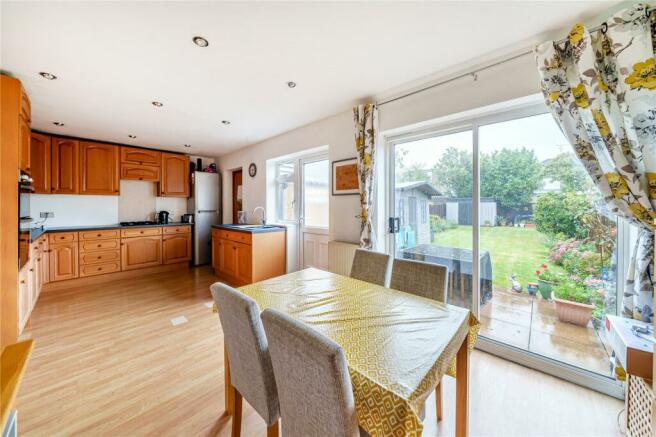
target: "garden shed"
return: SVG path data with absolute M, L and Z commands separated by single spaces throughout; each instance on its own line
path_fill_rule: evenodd
M 472 198 L 432 198 L 431 215 L 437 215 L 453 223 L 460 225 L 472 225 Z M 497 204 L 494 198 L 481 198 L 480 207 L 480 224 L 483 226 L 495 226 L 497 213 Z
M 400 219 L 401 231 L 398 238 L 403 238 L 402 247 L 411 247 L 417 244 L 431 243 L 430 219 L 429 218 L 429 205 L 432 198 L 440 194 L 429 182 L 417 181 L 405 182 L 397 183 L 395 189 L 395 200 L 397 214 Z

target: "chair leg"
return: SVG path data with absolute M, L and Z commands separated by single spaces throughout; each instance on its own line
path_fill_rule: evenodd
M 232 424 L 231 437 L 240 437 L 241 433 L 242 409 L 242 396 L 234 387 L 230 387 L 233 392 L 233 403 Z
M 442 411 L 442 397 L 441 380 L 440 383 L 436 386 L 435 390 L 436 406 L 436 412 L 437 422 L 441 421 L 443 416 Z
M 267 428 L 267 437 L 279 437 L 279 425 L 280 421 L 278 420 L 273 424 L 268 427 Z

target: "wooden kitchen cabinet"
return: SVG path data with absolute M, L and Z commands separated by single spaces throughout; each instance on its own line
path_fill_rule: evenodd
M 154 166 L 158 167 L 161 165 L 162 157 L 162 152 L 154 150 L 138 148 L 135 147 L 121 146 L 121 163 L 128 163 L 140 165 Z
M 121 239 L 121 264 L 122 270 L 131 270 L 154 266 L 162 264 L 162 239 L 161 235 L 153 236 L 126 238 Z
M 184 155 L 162 152 L 161 167 L 161 179 L 158 190 L 160 196 L 169 197 L 189 197 L 189 160 L 188 156 Z
M 121 173 L 120 178 L 124 180 L 138 180 L 154 182 L 160 182 L 160 167 L 145 165 L 122 163 L 121 166 Z
M 109 195 L 119 195 L 119 147 L 112 145 L 93 142 L 81 142 L 79 146 L 80 178 L 80 194 Z
M 24 326 L 29 318 L 31 305 L 30 298 L 30 279 L 29 264 L 24 266 L 19 273 L 18 280 L 17 310 L 18 316 L 18 332 L 22 333 Z
M 19 116 L 19 161 L 20 169 L 28 173 L 31 173 L 31 137 L 30 120 Z
M 30 153 L 31 165 L 31 176 L 33 179 L 33 185 L 35 193 L 46 194 L 50 194 L 51 190 L 51 137 L 49 136 L 37 133 L 31 133 Z
M 50 243 L 49 260 L 49 281 L 52 282 L 77 278 L 79 276 L 78 259 L 79 255 L 78 250 L 78 245 L 77 240 L 73 242 L 61 243 Z
M 286 230 L 282 229 L 275 232 L 255 233 L 241 232 L 218 229 L 212 229 L 212 265 L 218 277 L 234 286 L 239 286 L 281 275 L 286 272 Z
M 53 137 L 51 141 L 51 192 L 58 194 L 79 194 L 79 141 L 70 139 Z
M 174 234 L 164 235 L 162 238 L 162 242 L 163 264 L 170 264 L 188 261 L 191 259 L 191 233 L 184 233 L 180 234 Z

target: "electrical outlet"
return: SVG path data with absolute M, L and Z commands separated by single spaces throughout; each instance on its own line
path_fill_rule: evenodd
M 40 218 L 54 218 L 54 212 L 40 212 Z

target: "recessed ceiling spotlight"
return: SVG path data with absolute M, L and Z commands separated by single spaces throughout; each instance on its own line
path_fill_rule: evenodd
M 151 101 L 152 105 L 158 107 L 162 107 L 163 105 L 163 103 L 158 101 Z
M 130 134 L 127 136 L 132 139 L 136 139 L 137 138 L 136 135 Z
M 193 42 L 198 46 L 203 48 L 208 47 L 209 43 L 205 38 L 199 36 L 195 36 L 193 39 Z
M 191 148 L 191 145 L 189 144 L 184 144 L 184 147 L 189 148 Z
M 288 81 L 287 84 L 288 87 L 290 88 L 294 88 L 298 85 L 293 81 Z
M 53 124 L 59 127 L 61 127 L 65 125 L 63 122 L 53 122 Z
M 58 79 L 56 78 L 58 77 L 53 74 L 46 72 L 40 72 L 39 75 L 48 80 L 53 80 Z
M 225 125 L 229 125 L 232 123 L 228 120 L 222 120 L 222 122 L 221 123 Z

